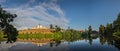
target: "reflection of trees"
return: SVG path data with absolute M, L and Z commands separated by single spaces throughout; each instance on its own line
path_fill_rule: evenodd
M 51 41 L 50 43 L 50 47 L 53 47 L 53 43 Z
M 89 38 L 89 44 L 92 45 L 92 38 Z
M 119 37 L 115 37 L 114 35 L 114 43 L 115 47 L 117 47 L 120 51 L 120 38 Z
M 108 45 L 113 45 L 114 40 L 112 34 L 108 34 L 106 37 Z
M 119 40 L 116 40 L 114 45 L 120 50 L 120 40 L 119 42 L 120 38 Z
M 57 40 L 55 41 L 56 45 L 56 46 L 60 45 L 61 41 L 62 40 Z
M 106 34 L 101 36 L 100 37 L 100 42 L 102 45 L 105 44 L 106 41 L 108 45 L 113 45 L 113 40 L 114 42 L 112 34 Z
M 89 44 L 92 45 L 92 38 L 90 33 L 88 33 L 88 36 Z
M 113 39 L 114 41 L 113 36 L 110 32 L 109 34 L 105 34 L 104 37 L 106 38 L 108 45 L 113 45 Z
M 100 41 L 101 45 L 105 44 L 106 40 L 103 36 L 100 36 Z
M 50 47 L 53 47 L 53 45 L 58 46 L 61 44 L 61 40 L 55 40 L 51 42 L 50 43 Z

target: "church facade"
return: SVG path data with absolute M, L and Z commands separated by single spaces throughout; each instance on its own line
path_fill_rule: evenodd
M 39 26 L 36 26 L 30 29 L 21 30 L 20 29 L 18 33 L 21 34 L 40 34 L 38 33 L 45 34 L 52 34 L 53 32 L 53 30 L 47 28 L 41 25 L 37 25 Z

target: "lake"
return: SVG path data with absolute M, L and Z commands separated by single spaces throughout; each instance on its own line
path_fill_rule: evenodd
M 79 38 L 76 40 L 72 39 L 68 40 L 63 39 L 59 40 L 56 40 L 48 38 L 43 38 L 39 40 L 40 39 L 31 38 L 33 39 L 19 39 L 14 43 L 6 43 L 6 41 L 1 41 L 0 44 L 0 51 L 120 51 L 120 48 L 119 47 L 114 44 L 116 44 L 112 37 L 108 37 L 98 36 L 99 37 L 84 38 Z

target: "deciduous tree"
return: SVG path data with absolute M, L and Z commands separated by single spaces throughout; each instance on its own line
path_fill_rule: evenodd
M 5 36 L 6 34 L 5 38 L 9 38 L 7 39 L 7 43 L 10 42 L 10 43 L 15 42 L 17 38 L 16 38 L 18 34 L 18 32 L 16 28 L 12 25 L 11 26 L 10 22 L 13 22 L 14 18 L 18 17 L 17 16 L 16 14 L 12 14 L 6 11 L 7 10 L 2 10 L 4 9 L 0 6 L 0 27 L 2 30 L 4 34 Z
M 104 25 L 101 24 L 99 28 L 99 32 L 100 34 L 104 34 L 105 33 L 105 29 Z

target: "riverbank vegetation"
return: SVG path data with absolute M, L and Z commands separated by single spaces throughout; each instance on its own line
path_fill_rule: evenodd
M 99 34 L 104 35 L 111 34 L 111 35 L 120 37 L 120 14 L 119 12 L 117 19 L 112 22 L 114 23 L 107 23 L 107 25 L 105 26 L 101 24 L 99 28 Z
M 34 38 L 35 39 L 39 39 L 39 40 L 44 38 L 47 39 L 61 40 L 72 41 L 80 39 L 82 34 L 81 32 L 73 29 L 68 29 L 63 32 L 59 31 L 60 32 L 55 32 L 52 34 L 40 34 L 42 33 L 34 34 L 19 34 L 17 38 L 20 39 L 30 39 Z M 0 39 L 5 39 L 3 37 L 5 36 L 2 34 L 0 34 Z
M 39 39 L 46 38 L 47 40 L 47 38 L 56 40 L 60 39 L 58 40 L 63 40 L 72 41 L 76 39 L 77 40 L 81 37 L 81 33 L 82 32 L 78 31 L 72 29 L 68 29 L 70 30 L 67 30 L 63 32 L 55 32 L 52 34 L 20 34 L 19 33 L 18 38 L 23 39 L 32 38 L 30 39 L 34 38 Z

